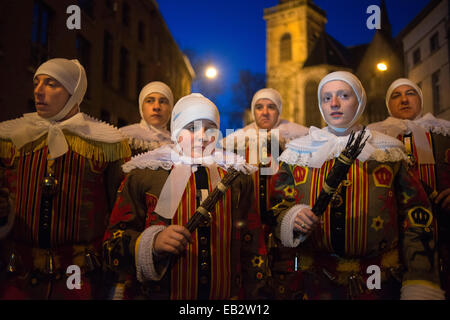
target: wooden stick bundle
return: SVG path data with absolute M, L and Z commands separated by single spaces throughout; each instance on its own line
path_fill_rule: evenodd
M 226 191 L 230 188 L 233 181 L 239 176 L 240 172 L 233 168 L 230 168 L 222 179 L 215 188 L 201 204 L 191 218 L 190 218 L 185 226 L 191 233 L 197 229 L 204 221 L 211 221 L 211 216 L 210 212 L 213 211 L 214 207 Z

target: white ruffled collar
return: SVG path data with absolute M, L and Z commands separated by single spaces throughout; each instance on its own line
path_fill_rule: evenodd
M 182 165 L 190 165 L 195 172 L 197 166 L 202 165 L 208 166 L 215 164 L 226 170 L 231 167 L 232 167 L 246 174 L 250 174 L 257 171 L 257 167 L 248 164 L 243 157 L 236 154 L 227 152 L 219 149 L 212 155 L 200 158 L 192 158 L 180 154 L 174 144 L 168 144 L 159 148 L 135 156 L 121 167 L 126 174 L 134 169 L 143 169 L 148 168 L 154 170 L 161 168 L 169 171 L 173 166 Z
M 369 125 L 368 128 L 387 134 L 391 136 L 396 137 L 400 134 L 408 134 L 413 130 L 415 126 L 419 126 L 428 131 L 446 136 L 450 136 L 450 121 L 442 119 L 436 118 L 430 113 L 427 114 L 415 120 L 400 119 L 392 117 L 389 117 L 384 120 L 380 122 L 374 123 Z
M 18 149 L 30 142 L 32 142 L 47 134 L 47 141 L 51 157 L 56 158 L 66 153 L 68 149 L 68 146 L 63 131 L 64 130 L 89 140 L 110 143 L 116 143 L 125 140 L 125 138 L 116 127 L 88 116 L 88 115 L 80 112 L 68 119 L 63 121 L 51 121 L 41 117 L 36 113 L 26 113 L 20 118 L 7 121 L 0 123 L 0 138 L 4 139 L 11 140 Z
M 445 136 L 449 136 L 450 134 L 450 121 L 444 119 L 440 119 L 435 117 L 430 113 L 428 113 L 422 117 L 418 119 L 413 121 L 427 130 L 437 134 L 441 134 Z
M 308 128 L 298 124 L 282 119 L 284 120 L 279 121 L 278 125 L 271 130 L 278 129 L 280 139 L 286 142 L 290 141 L 297 138 L 308 134 Z M 257 143 L 258 139 L 258 133 L 261 129 L 257 127 L 256 122 L 253 122 L 243 128 L 236 131 L 227 136 L 221 143 L 224 147 L 226 144 L 226 140 L 231 138 L 232 139 L 237 138 L 241 136 L 245 136 L 248 140 L 246 142 L 246 147 L 250 143 Z
M 424 164 L 434 164 L 435 161 L 431 147 L 426 136 L 426 132 L 430 132 L 446 136 L 450 136 L 450 121 L 436 118 L 430 113 L 428 113 L 422 117 L 415 120 L 397 119 L 399 118 L 389 117 L 383 121 L 372 124 L 368 126 L 370 129 L 375 130 L 396 138 L 401 135 L 413 133 L 419 163 Z
M 345 147 L 350 135 L 338 136 L 330 132 L 328 127 L 321 129 L 312 126 L 307 136 L 301 137 L 290 142 L 286 145 L 286 149 L 279 158 L 278 160 L 294 165 L 294 164 L 316 168 L 320 168 L 324 162 L 338 157 Z M 404 153 L 402 143 L 396 139 L 383 134 L 366 129 L 365 138 L 369 137 L 362 151 L 358 157 L 359 161 L 376 160 L 382 162 L 391 161 L 408 160 Z M 356 127 L 356 135 L 361 131 L 361 127 Z
M 141 122 L 123 127 L 119 129 L 123 135 L 127 137 L 132 148 L 137 149 L 152 150 L 157 148 L 163 145 L 172 143 L 170 133 L 167 129 L 158 129 L 154 127 L 149 125 L 143 120 Z
M 47 124 L 58 125 L 70 132 L 90 140 L 111 143 L 119 142 L 125 140 L 125 138 L 116 127 L 110 124 L 92 117 L 82 112 L 80 112 L 68 119 L 63 121 L 50 121 L 41 117 L 36 112 L 32 113 L 25 113 L 22 117 L 15 119 L 5 121 L 0 123 L 0 138 L 7 139 L 11 139 L 16 128 L 27 126 L 35 126 L 41 123 Z M 27 142 L 35 141 L 33 139 Z

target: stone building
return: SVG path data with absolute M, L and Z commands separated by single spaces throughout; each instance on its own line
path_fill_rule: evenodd
M 393 39 L 385 5 L 383 0 L 380 5 L 381 13 L 381 29 L 377 30 L 370 43 L 352 47 L 346 47 L 325 32 L 325 26 L 327 22 L 326 13 L 311 0 L 281 0 L 277 6 L 265 9 L 264 16 L 266 23 L 266 60 L 267 86 L 275 88 L 281 93 L 283 100 L 283 118 L 308 126 L 314 125 L 321 128 L 324 124 L 318 106 L 317 88 L 320 81 L 325 75 L 333 71 L 344 70 L 355 73 L 360 79 L 366 89 L 368 97 L 368 103 L 363 118 L 364 123 L 383 120 L 387 115 L 384 99 L 385 93 L 391 81 L 403 75 L 403 67 L 402 56 L 397 41 Z M 376 69 L 379 62 L 384 62 L 389 69 L 382 73 Z
M 0 1 L 0 28 L 3 32 L 0 42 L 0 69 L 2 73 L 0 80 L 0 103 L 2 110 L 0 114 L 0 121 L 18 117 L 27 112 L 34 112 L 32 77 L 37 67 L 49 58 L 60 57 L 71 59 L 77 58 L 86 68 L 88 83 L 88 90 L 84 101 L 81 106 L 82 111 L 108 122 L 120 126 L 136 122 L 140 119 L 137 100 L 141 87 L 150 81 L 158 80 L 165 82 L 172 88 L 175 100 L 190 93 L 194 72 L 187 57 L 180 51 L 160 13 L 155 0 L 103 0 L 99 1 L 87 0 L 21 0 L 21 1 Z M 69 30 L 66 23 L 73 12 L 66 9 L 74 3 L 81 9 L 81 29 Z
M 430 112 L 436 116 L 450 120 L 450 72 L 449 61 L 450 43 L 448 39 L 449 35 L 449 21 L 450 9 L 448 0 L 433 0 L 400 32 L 399 37 L 403 44 L 404 64 L 406 76 L 419 85 L 423 91 L 424 101 L 424 113 Z

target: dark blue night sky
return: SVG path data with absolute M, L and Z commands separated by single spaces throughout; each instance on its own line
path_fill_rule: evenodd
M 230 0 L 226 1 L 204 0 L 191 0 L 187 1 L 173 0 L 157 0 L 161 12 L 171 33 L 181 50 L 192 50 L 198 58 L 207 59 L 215 64 L 219 71 L 219 76 L 215 81 L 221 81 L 222 87 L 221 93 L 215 97 L 210 97 L 217 105 L 220 111 L 223 125 L 227 125 L 227 110 L 233 109 L 231 91 L 232 84 L 238 82 L 239 70 L 248 70 L 259 73 L 265 73 L 266 34 L 263 10 L 278 4 L 279 0 Z M 326 31 L 332 36 L 346 46 L 356 45 L 370 42 L 374 34 L 373 30 L 366 29 L 366 21 L 369 16 L 366 12 L 367 7 L 373 4 L 380 5 L 380 0 L 346 0 L 342 1 L 314 0 L 316 4 L 326 12 L 327 18 Z M 388 14 L 392 27 L 394 37 L 426 6 L 429 0 L 386 0 Z M 199 70 L 196 70 L 198 76 L 202 76 Z

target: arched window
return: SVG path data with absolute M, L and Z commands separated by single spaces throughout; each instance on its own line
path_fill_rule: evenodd
M 289 33 L 285 33 L 281 38 L 280 45 L 280 61 L 282 62 L 286 61 L 290 61 L 292 58 L 291 50 L 292 52 L 291 43 L 291 36 Z
M 322 119 L 320 111 L 318 105 L 318 95 L 317 97 L 318 82 L 312 80 L 308 80 L 306 84 L 305 89 L 304 103 L 305 109 L 305 121 L 304 125 L 308 127 L 313 126 L 320 128 L 322 127 Z

